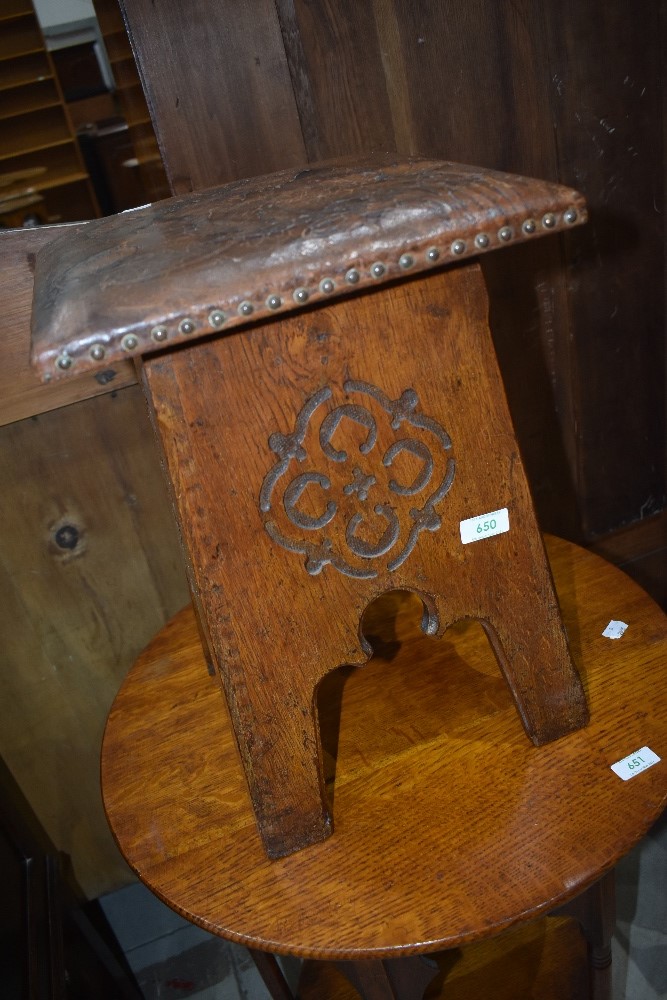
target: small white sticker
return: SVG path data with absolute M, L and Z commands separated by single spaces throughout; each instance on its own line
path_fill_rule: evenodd
M 611 768 L 622 780 L 626 781 L 657 763 L 662 759 L 646 746 L 631 754 L 611 766 Z
M 624 634 L 628 627 L 628 625 L 621 621 L 611 620 L 601 635 L 610 639 L 619 639 Z
M 460 534 L 462 543 L 466 544 L 509 531 L 509 517 L 507 507 L 499 510 L 464 520 L 460 522 Z

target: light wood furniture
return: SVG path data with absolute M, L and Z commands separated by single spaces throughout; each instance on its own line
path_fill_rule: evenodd
M 363 628 L 376 653 L 366 668 L 331 675 L 320 690 L 319 705 L 336 833 L 325 842 L 274 862 L 266 858 L 256 829 L 230 722 L 221 708 L 217 681 L 208 677 L 192 609 L 187 609 L 163 630 L 138 661 L 120 691 L 106 729 L 102 765 L 105 806 L 119 845 L 141 880 L 174 909 L 206 929 L 258 949 L 327 960 L 380 960 L 463 945 L 545 913 L 581 892 L 637 843 L 664 806 L 666 793 L 667 693 L 661 682 L 667 648 L 667 618 L 636 584 L 598 557 L 566 542 L 547 538 L 549 556 L 575 661 L 584 681 L 592 721 L 585 728 L 539 748 L 528 742 L 481 627 L 468 622 L 436 641 L 419 634 L 419 603 L 408 594 L 390 595 L 370 611 Z M 450 967 L 454 997 L 522 997 L 541 980 L 545 996 L 560 1000 L 586 994 L 587 976 L 576 933 L 550 921 L 498 940 L 494 952 L 479 944 L 469 959 L 456 953 L 441 958 Z M 312 997 L 353 996 L 331 970 L 307 965 L 302 975 Z M 609 766 L 648 744 L 664 761 L 624 783 Z M 623 639 L 610 640 L 601 635 L 609 620 L 619 615 L 629 624 Z M 605 996 L 609 968 L 598 973 L 594 996 Z M 337 990 L 326 993 L 323 977 Z
M 258 949 L 363 962 L 345 970 L 366 997 L 419 997 L 432 973 L 419 959 L 393 967 L 382 960 L 475 941 L 566 902 L 603 876 L 654 819 L 665 799 L 664 767 L 652 769 L 626 831 L 591 848 L 591 788 L 616 810 L 622 798 L 609 756 L 610 703 L 592 708 L 598 692 L 592 680 L 612 640 L 586 658 L 574 617 L 566 627 L 590 705 L 570 657 L 488 334 L 483 280 L 469 256 L 576 224 L 586 215 L 576 191 L 453 164 L 385 158 L 367 163 L 291 171 L 165 204 L 65 233 L 36 255 L 33 328 L 35 362 L 46 379 L 64 378 L 125 355 L 143 354 L 143 379 L 175 496 L 203 647 L 223 683 L 250 797 L 233 792 L 215 754 L 233 742 L 200 721 L 209 687 L 181 616 L 139 663 L 119 696 L 105 743 L 105 797 L 122 851 L 150 886 L 194 921 Z M 410 644 L 398 621 L 420 610 L 422 631 L 440 638 L 455 621 L 468 621 L 458 645 L 445 636 L 424 657 L 410 649 L 408 677 L 446 688 L 418 707 L 370 667 L 349 679 L 342 697 L 330 688 L 333 669 L 369 659 L 365 608 L 389 590 L 399 613 L 381 645 L 397 663 Z M 646 686 L 633 678 L 633 696 L 622 705 L 621 737 L 630 753 L 664 738 L 664 702 L 645 711 Z M 398 747 L 373 762 L 375 696 L 382 712 L 396 698 Z M 502 672 L 497 686 L 458 672 L 464 663 L 482 673 L 489 644 L 469 625 L 481 621 Z M 344 724 L 346 691 L 375 676 L 350 732 Z M 365 738 L 347 787 L 341 751 L 361 724 Z M 563 544 L 557 552 L 564 590 L 584 555 Z M 607 956 L 609 927 L 599 906 L 587 932 Z M 327 751 L 335 760 L 333 838 L 327 791 Z M 665 630 L 664 618 L 642 594 L 650 629 Z M 177 776 L 184 775 L 202 822 L 192 820 Z M 166 838 L 155 821 L 166 794 L 172 828 Z M 610 594 L 609 581 L 585 595 L 593 606 Z M 145 693 L 166 721 L 147 724 Z M 147 807 L 144 821 L 130 807 L 134 787 Z M 327 714 L 344 698 L 338 734 Z M 152 777 L 138 762 L 143 733 Z M 213 853 L 181 869 L 209 840 Z M 157 765 L 168 748 L 171 783 Z M 462 698 L 464 723 L 446 714 Z M 259 837 L 251 835 L 246 818 L 255 815 Z M 633 720 L 646 735 L 636 748 Z
M 414 5 L 410 0 L 364 0 L 339 17 L 339 5 L 310 0 L 261 3 L 128 0 L 124 7 L 170 177 L 178 185 L 186 175 L 197 189 L 311 160 L 387 149 L 486 165 L 581 187 L 591 208 L 591 222 L 566 236 L 486 257 L 483 266 L 492 304 L 491 325 L 513 417 L 541 525 L 567 538 L 606 546 L 606 558 L 627 563 L 627 571 L 667 608 L 667 517 L 657 512 L 665 495 L 664 348 L 664 213 L 655 212 L 656 177 L 661 178 L 662 81 L 667 65 L 660 57 L 659 2 L 638 6 L 621 0 L 595 0 L 566 9 L 558 2 L 516 5 L 487 0 Z M 43 386 L 28 378 L 31 275 L 25 258 L 33 246 L 10 247 L 2 255 L 3 338 L 0 395 L 1 422 L 19 421 L 0 430 L 4 504 L 0 556 L 6 570 L 1 590 L 0 633 L 14 638 L 5 656 L 0 704 L 0 744 L 6 759 L 58 848 L 71 853 L 88 896 L 116 889 L 130 877 L 107 838 L 98 785 L 98 741 L 111 693 L 163 618 L 187 602 L 186 589 L 167 585 L 163 568 L 182 562 L 140 389 L 121 387 L 132 379 L 130 360 L 103 386 L 91 371 L 80 379 Z M 86 552 L 62 562 L 49 544 L 51 524 L 71 513 L 86 525 Z M 279 79 L 265 34 L 253 31 L 268 11 L 270 35 L 292 72 Z M 25 315 L 13 298 L 16 269 L 26 269 Z M 99 496 L 116 500 L 121 522 L 100 513 Z M 607 52 L 623 52 L 623 73 L 609 73 Z M 297 112 L 288 121 L 275 113 L 296 100 Z M 64 406 L 87 392 L 108 395 Z M 607 534 L 624 524 L 620 546 Z M 188 128 L 174 137 L 169 125 L 174 120 Z M 56 772 L 72 776 L 64 788 Z
M 321 748 L 313 701 L 318 682 L 341 663 L 363 663 L 369 654 L 357 631 L 366 605 L 387 589 L 411 588 L 423 598 L 425 631 L 437 635 L 463 616 L 483 620 L 529 737 L 539 745 L 584 724 L 588 716 L 580 682 L 571 663 L 488 331 L 483 281 L 476 266 L 440 271 L 447 264 L 583 221 L 584 201 L 573 191 L 532 180 L 435 161 L 379 157 L 366 162 L 287 171 L 156 206 L 64 233 L 36 255 L 32 350 L 46 380 L 144 351 L 144 382 L 172 482 L 205 643 L 224 684 L 262 837 L 269 855 L 280 856 L 330 835 L 332 822 L 323 787 Z M 241 325 L 256 315 L 265 322 L 237 335 L 199 343 L 200 335 Z M 498 527 L 504 517 L 513 527 L 489 544 L 465 544 Z M 465 540 L 458 527 L 480 516 L 479 533 Z M 192 349 L 155 353 L 158 347 L 195 340 Z M 332 306 L 291 316 L 310 301 Z M 396 277 L 434 274 L 393 287 Z M 345 296 L 376 287 L 378 294 Z
M 21 226 L 26 215 L 35 214 L 41 223 L 86 220 L 99 215 L 95 194 L 81 155 L 69 115 L 51 58 L 46 48 L 32 3 L 28 0 L 9 0 L 3 4 L 0 22 L 0 221 L 6 226 Z

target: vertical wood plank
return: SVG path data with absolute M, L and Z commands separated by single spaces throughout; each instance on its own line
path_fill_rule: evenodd
M 569 1 L 552 10 L 546 24 L 555 138 L 562 180 L 586 192 L 592 219 L 585 233 L 568 240 L 568 258 L 575 265 L 570 272 L 571 335 L 576 347 L 576 364 L 571 373 L 576 385 L 579 414 L 577 447 L 579 491 L 584 531 L 588 537 L 652 514 L 665 505 L 665 421 L 664 258 L 664 169 L 661 144 L 662 123 L 660 49 L 660 1 L 652 0 L 636 8 L 622 3 L 581 4 Z
M 3 427 L 0 431 L 3 488 L 0 494 L 0 628 L 4 664 L 0 676 L 0 751 L 56 846 L 72 855 L 77 877 L 87 894 L 95 895 L 127 879 L 127 871 L 113 845 L 101 807 L 98 768 L 101 734 L 110 703 L 130 663 L 153 634 L 188 598 L 177 539 L 141 391 L 135 386 Z
M 386 58 L 378 34 L 373 3 L 367 2 L 347 5 L 343 17 L 338 3 L 322 0 L 315 4 L 300 0 L 276 0 L 291 75 L 308 157 L 310 161 L 397 149 L 384 64 Z
M 272 0 L 219 0 L 214 5 L 206 0 L 192 0 L 186 4 L 173 0 L 156 4 L 150 0 L 120 0 L 172 191 L 179 194 L 246 176 L 261 174 L 304 162 L 305 154 L 299 121 L 276 13 Z

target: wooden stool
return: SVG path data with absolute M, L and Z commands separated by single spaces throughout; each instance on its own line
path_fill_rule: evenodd
M 212 803 L 229 869 L 207 857 L 207 893 L 227 892 L 230 877 L 248 894 L 254 886 L 282 930 L 265 936 L 254 917 L 226 928 L 198 896 L 196 907 L 164 882 L 147 880 L 163 898 L 201 924 L 256 947 L 311 956 L 384 957 L 457 945 L 504 928 L 572 896 L 614 864 L 608 852 L 584 875 L 575 863 L 552 867 L 555 789 L 570 789 L 569 777 L 547 776 L 589 730 L 585 690 L 571 658 L 490 340 L 482 275 L 465 257 L 583 222 L 586 208 L 577 192 L 535 181 L 450 164 L 385 158 L 361 164 L 323 166 L 240 183 L 87 225 L 50 243 L 36 258 L 33 328 L 36 363 L 46 378 L 62 377 L 125 354 L 143 354 L 143 379 L 179 516 L 200 634 L 210 664 L 222 680 L 232 724 L 227 736 L 209 730 L 199 714 L 209 690 L 181 621 L 136 668 L 118 701 L 130 719 L 145 721 L 132 692 L 147 690 L 143 668 L 161 678 L 150 698 L 178 737 L 187 770 L 201 759 L 200 732 L 216 745 L 196 767 L 209 791 L 155 785 L 156 801 L 141 778 L 148 833 L 163 791 L 171 812 L 189 814 L 191 792 L 202 815 L 164 855 L 165 869 L 209 838 L 206 803 Z M 451 660 L 449 635 L 413 661 L 412 675 L 445 686 L 436 711 L 400 703 L 400 730 L 416 750 L 413 778 L 404 785 L 405 760 L 394 770 L 385 751 L 349 782 L 359 796 L 353 813 L 342 807 L 340 741 L 349 731 L 341 717 L 335 783 L 335 866 L 328 870 L 323 842 L 333 829 L 326 765 L 334 737 L 326 703 L 337 703 L 333 672 L 343 664 L 362 665 L 371 654 L 369 625 L 359 624 L 368 606 L 388 591 L 413 595 L 390 599 L 429 636 L 442 636 L 455 621 L 480 621 L 502 672 L 492 702 L 514 705 L 522 743 L 514 764 L 533 795 L 550 787 L 548 807 L 536 797 L 534 818 L 518 825 L 507 814 L 525 800 L 519 787 L 510 795 L 487 751 L 507 738 L 507 720 L 486 738 L 468 735 L 470 756 L 450 758 L 446 718 L 456 664 L 478 657 L 479 636 Z M 462 872 L 440 868 L 440 858 L 482 811 L 492 854 L 460 852 L 467 873 L 491 863 L 487 903 L 473 901 Z M 415 875 L 420 894 L 430 882 L 419 866 L 436 858 L 454 910 L 417 903 L 406 886 Z M 437 787 L 457 788 L 453 769 L 467 777 L 456 796 L 443 796 L 429 840 L 422 808 L 394 796 L 393 784 L 431 800 Z M 231 745 L 234 734 L 251 799 L 227 791 L 216 750 Z M 528 840 L 538 878 L 526 896 L 500 890 Z M 124 842 L 123 806 L 111 798 L 109 777 L 104 788 L 111 820 L 128 859 L 146 877 L 137 841 Z M 303 915 L 303 893 L 310 895 L 324 922 L 294 926 L 276 898 L 282 887 Z M 180 651 L 188 651 L 182 691 L 173 692 L 156 663 L 180 664 Z M 111 722 L 105 763 L 137 738 Z M 339 921 L 324 919 L 338 884 L 355 904 Z M 294 867 L 318 860 L 294 882 L 269 860 L 296 853 Z M 399 983 L 364 984 L 365 996 L 410 996 Z M 475 674 L 460 684 L 477 727 Z M 387 710 L 384 673 L 374 710 L 364 694 L 365 713 Z M 246 819 L 254 814 L 261 841 L 249 836 Z M 458 818 L 445 836 L 442 809 Z M 396 624 L 396 657 L 408 638 Z M 495 826 L 508 822 L 513 849 Z M 166 748 L 164 731 L 146 759 Z M 338 827 L 355 815 L 348 829 L 354 849 Z M 428 779 L 417 794 L 416 775 Z

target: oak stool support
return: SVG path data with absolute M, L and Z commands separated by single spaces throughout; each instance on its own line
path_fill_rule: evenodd
M 424 632 L 440 636 L 458 619 L 481 620 L 500 662 L 528 736 L 538 745 L 581 726 L 587 718 L 583 692 L 571 660 L 488 332 L 484 286 L 477 266 L 471 264 L 246 330 L 144 361 L 143 377 L 174 493 L 211 652 L 220 670 L 262 836 L 269 856 L 277 857 L 324 838 L 331 830 L 331 813 L 325 796 L 315 692 L 323 677 L 342 664 L 362 665 L 370 655 L 360 625 L 366 606 L 388 589 L 412 590 L 422 599 Z M 474 515 L 509 519 L 510 531 L 463 545 L 459 526 Z
M 204 643 L 222 681 L 259 830 L 268 856 L 278 858 L 325 839 L 332 832 L 316 703 L 318 685 L 336 667 L 366 663 L 370 653 L 361 622 L 367 605 L 388 590 L 412 590 L 422 602 L 424 632 L 439 637 L 458 619 L 477 619 L 488 635 L 528 737 L 538 746 L 581 728 L 588 719 L 585 694 L 570 655 L 491 343 L 483 279 L 471 256 L 576 225 L 587 217 L 582 196 L 558 185 L 437 161 L 384 157 L 355 164 L 323 165 L 240 182 L 90 224 L 51 242 L 36 256 L 33 325 L 35 363 L 45 379 L 62 378 L 120 356 L 143 355 L 143 382 L 168 471 Z

